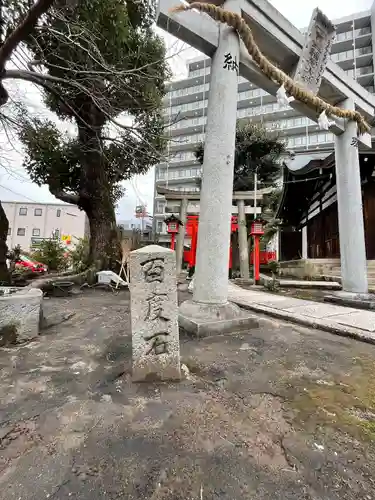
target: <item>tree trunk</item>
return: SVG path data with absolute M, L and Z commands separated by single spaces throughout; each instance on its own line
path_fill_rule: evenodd
M 10 274 L 8 270 L 6 262 L 8 249 L 6 243 L 9 225 L 5 212 L 0 201 L 0 283 L 6 284 L 10 284 Z
M 88 215 L 90 227 L 90 246 L 89 261 L 100 269 L 113 267 L 115 262 L 120 256 L 113 197 L 113 187 L 108 177 L 108 172 L 105 164 L 107 160 L 103 157 L 101 139 L 101 130 L 105 122 L 105 117 L 90 110 L 85 120 L 90 124 L 91 128 L 78 123 L 79 137 L 82 148 L 82 174 L 81 185 L 83 189 L 82 207 Z
M 115 262 L 119 257 L 119 252 L 115 214 L 114 209 L 109 200 L 95 197 L 95 200 L 91 200 L 90 204 L 91 206 L 86 212 L 88 216 L 90 228 L 90 246 L 89 259 L 90 263 L 95 265 L 98 269 L 112 268 Z M 104 192 L 106 186 L 102 186 Z

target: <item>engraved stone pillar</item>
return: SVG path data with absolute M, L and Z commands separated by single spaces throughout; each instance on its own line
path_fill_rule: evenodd
M 131 306 L 132 354 L 132 367 L 133 381 L 164 380 L 179 380 L 181 375 L 180 370 L 180 353 L 179 342 L 176 270 L 175 252 L 155 244 L 130 252 L 130 284 Z

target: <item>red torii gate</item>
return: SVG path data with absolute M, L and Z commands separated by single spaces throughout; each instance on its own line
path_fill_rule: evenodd
M 190 249 L 184 251 L 184 260 L 190 268 L 195 267 L 196 261 L 197 240 L 198 236 L 199 216 L 197 215 L 187 215 L 186 224 L 186 230 L 185 235 L 191 239 L 191 244 Z M 266 264 L 272 260 L 276 260 L 276 251 L 260 251 L 260 264 Z M 231 223 L 231 233 L 237 232 L 238 228 L 238 216 L 232 216 Z M 229 270 L 232 266 L 232 248 L 230 245 L 229 260 Z M 250 263 L 253 264 L 254 252 L 251 252 L 250 257 Z
M 199 219 L 199 215 L 188 215 L 186 223 L 186 236 L 191 237 L 191 244 L 190 249 L 184 252 L 184 261 L 191 267 L 195 267 L 196 261 L 196 256 L 198 233 Z M 238 220 L 237 216 L 232 216 L 231 225 L 231 233 L 238 231 Z M 229 270 L 232 266 L 232 249 L 230 245 L 229 260 Z

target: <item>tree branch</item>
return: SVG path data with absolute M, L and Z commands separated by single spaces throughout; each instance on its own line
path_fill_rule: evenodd
M 47 75 L 42 74 L 35 71 L 11 70 L 6 70 L 3 79 L 19 79 L 27 81 L 41 87 L 55 95 L 70 111 L 75 118 L 83 123 L 87 128 L 92 129 L 92 128 L 81 116 L 61 95 L 53 86 L 50 82 L 55 80 Z M 68 81 L 64 81 L 64 83 L 69 83 Z
M 48 82 L 53 82 L 66 85 L 77 88 L 91 98 L 96 107 L 116 126 L 124 130 L 130 130 L 139 137 L 141 133 L 135 126 L 122 124 L 112 116 L 103 108 L 86 87 L 73 80 L 69 80 L 34 71 L 18 70 L 6 70 L 3 76 L 3 79 L 18 79 L 27 81 L 43 87 L 57 95 L 57 92 L 52 87 L 48 85 Z M 86 123 L 79 114 L 72 109 L 63 99 L 60 100 L 67 105 L 77 119 L 90 128 L 92 127 Z M 146 140 L 143 136 L 142 140 Z M 170 125 L 171 124 L 167 124 L 166 127 Z
M 0 49 L 0 68 L 4 68 L 6 63 L 21 41 L 24 41 L 31 32 L 40 17 L 51 7 L 55 0 L 37 0 L 35 4 L 30 9 L 23 20 L 9 36 L 5 40 Z
M 51 193 L 52 194 L 57 198 L 64 202 L 76 205 L 79 203 L 80 199 L 79 195 L 71 194 L 65 192 L 61 190 L 54 189 L 49 186 L 49 189 Z

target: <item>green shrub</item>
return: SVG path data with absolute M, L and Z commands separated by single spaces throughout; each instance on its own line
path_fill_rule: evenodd
M 67 256 L 67 251 L 58 240 L 42 240 L 38 249 L 31 254 L 31 258 L 48 266 L 49 271 L 62 271 L 67 270 L 70 264 L 70 260 Z
M 79 273 L 87 269 L 89 262 L 89 251 L 90 247 L 88 238 L 79 238 L 77 243 L 75 247 L 70 253 L 70 259 L 74 272 Z
M 279 270 L 280 266 L 278 261 L 274 260 L 270 261 L 269 261 L 267 266 L 268 266 L 269 271 L 274 275 L 275 274 L 276 276 L 279 272 Z

